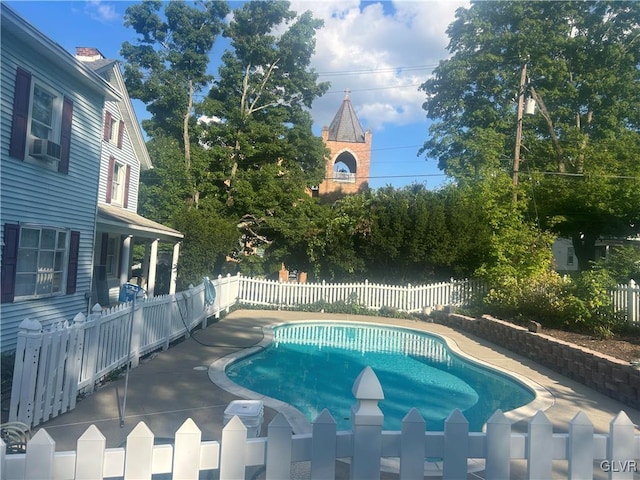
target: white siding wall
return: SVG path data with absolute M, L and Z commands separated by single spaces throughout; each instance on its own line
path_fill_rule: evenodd
M 70 320 L 79 311 L 87 311 L 87 301 L 84 295 L 90 291 L 98 183 L 104 97 L 99 93 L 81 84 L 67 73 L 54 58 L 48 58 L 26 47 L 24 43 L 16 40 L 6 29 L 2 29 L 1 84 L 1 119 L 0 138 L 1 150 L 0 187 L 1 191 L 0 236 L 5 223 L 29 222 L 64 227 L 80 232 L 79 260 L 76 293 L 35 300 L 19 301 L 1 304 L 1 330 L 0 347 L 2 351 L 14 350 L 18 324 L 26 317 L 36 319 L 46 326 L 52 322 L 64 319 Z M 36 78 L 44 79 L 61 93 L 73 100 L 73 114 L 69 169 L 67 176 L 8 156 L 11 129 L 16 68 L 19 64 Z
M 103 148 L 100 169 L 100 176 L 99 193 L 98 198 L 99 202 L 104 203 L 106 198 L 107 179 L 109 167 L 109 158 L 112 156 L 120 163 L 130 166 L 130 174 L 129 197 L 127 210 L 135 213 L 137 212 L 138 190 L 138 186 L 140 174 L 140 165 L 135 155 L 127 127 L 125 128 L 123 140 L 121 149 L 111 142 L 102 140 Z M 107 101 L 105 109 L 111 113 L 112 117 L 118 121 L 122 118 L 117 102 Z M 104 122 L 104 112 L 103 114 L 102 122 Z M 100 138 L 103 139 L 102 132 Z
M 553 258 L 556 271 L 562 272 L 577 271 L 578 269 L 578 261 L 574 254 L 570 255 L 570 250 L 572 251 L 573 247 L 572 240 L 565 238 L 557 238 L 554 242 L 552 246 Z M 571 257 L 573 259 L 573 263 L 569 265 L 568 261 Z

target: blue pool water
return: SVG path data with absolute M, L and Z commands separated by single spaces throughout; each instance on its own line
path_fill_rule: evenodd
M 443 430 L 445 420 L 454 408 L 460 409 L 468 420 L 471 431 L 480 431 L 483 425 L 497 408 L 505 412 L 532 402 L 534 395 L 528 388 L 500 373 L 472 363 L 450 352 L 444 342 L 438 337 L 408 329 L 357 324 L 338 324 L 330 322 L 306 323 L 282 325 L 274 329 L 274 341 L 266 348 L 227 367 L 226 374 L 235 383 L 251 390 L 293 405 L 312 422 L 325 407 L 333 415 L 340 430 L 350 429 L 350 410 L 355 401 L 351 391 L 354 381 L 364 367 L 369 366 L 374 370 L 382 386 L 385 399 L 378 403 L 385 416 L 384 430 L 400 430 L 402 418 L 415 406 L 427 422 L 427 430 Z

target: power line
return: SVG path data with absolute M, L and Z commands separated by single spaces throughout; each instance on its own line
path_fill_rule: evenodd
M 448 175 L 444 173 L 440 173 L 438 174 L 418 174 L 396 175 L 389 175 L 367 176 L 356 176 L 354 180 L 371 179 L 377 179 L 398 178 L 416 178 L 421 177 L 419 178 L 426 177 L 445 177 Z M 334 180 L 334 177 L 326 177 L 322 180 Z
M 640 180 L 640 176 L 614 175 L 590 175 L 569 173 L 532 171 L 528 174 L 534 175 L 532 174 L 552 175 L 556 176 L 579 177 L 607 178 L 614 179 L 625 179 Z M 449 176 L 444 173 L 438 173 L 436 174 L 417 174 L 395 175 L 362 176 L 354 176 L 355 180 L 368 179 L 402 178 L 438 177 Z M 322 180 L 334 180 L 334 177 L 326 177 Z
M 422 85 L 422 83 L 417 84 L 403 85 L 399 85 L 384 87 L 377 87 L 357 89 L 349 89 L 350 92 L 361 92 L 368 91 L 385 90 L 403 88 L 418 87 Z M 344 90 L 335 90 L 326 92 L 328 94 L 338 94 L 336 93 L 344 94 Z
M 426 65 L 407 66 L 399 67 L 389 67 L 377 69 L 369 69 L 345 71 L 325 72 L 315 72 L 320 76 L 343 76 L 350 75 L 373 74 L 388 72 L 393 72 L 402 73 L 436 68 L 437 64 L 428 64 Z
M 625 179 L 640 180 L 640 176 L 628 175 L 621 175 L 599 174 L 584 174 L 561 172 L 556 172 L 546 171 L 540 172 L 532 171 L 531 174 L 539 174 L 553 176 L 564 176 L 568 177 L 589 178 L 598 178 L 621 179 Z

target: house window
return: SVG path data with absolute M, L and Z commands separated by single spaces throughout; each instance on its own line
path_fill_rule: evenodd
M 118 134 L 119 130 L 118 126 L 119 124 L 118 120 L 112 117 L 108 119 L 110 123 L 109 130 L 109 142 L 117 145 L 118 141 Z
M 106 258 L 105 264 L 107 276 L 114 277 L 118 275 L 118 263 L 119 237 L 109 237 L 107 241 Z
M 48 296 L 62 293 L 64 288 L 67 260 L 69 233 L 66 229 L 32 226 L 22 226 L 20 231 L 15 280 L 15 299 Z
M 59 138 L 59 120 L 61 116 L 61 103 L 60 98 L 40 85 L 35 82 L 32 95 L 31 124 L 30 132 L 33 137 L 55 141 Z
M 575 254 L 574 247 L 568 247 L 567 250 L 567 266 L 573 266 L 575 261 Z
M 117 146 L 120 150 L 122 147 L 124 132 L 124 121 L 116 119 L 108 110 L 105 114 L 104 126 L 103 139 L 108 142 Z
M 126 166 L 116 162 L 114 162 L 113 172 L 112 176 L 111 193 L 111 203 L 119 205 L 123 204 L 125 182 L 126 172 Z
M 128 209 L 128 201 L 130 177 L 130 169 L 127 165 L 117 162 L 114 157 L 110 157 L 109 161 L 106 185 L 106 203 L 117 205 Z
M 45 85 L 37 79 L 33 78 L 30 72 L 18 67 L 16 73 L 9 151 L 9 156 L 65 174 L 69 172 L 69 164 L 73 110 L 73 101 Z
M 61 157 L 60 132 L 62 113 L 62 97 L 38 83 L 34 82 L 31 97 L 30 121 L 28 141 L 29 145 L 29 161 L 56 171 Z

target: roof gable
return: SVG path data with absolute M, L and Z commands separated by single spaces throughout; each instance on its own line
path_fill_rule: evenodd
M 140 163 L 141 169 L 146 170 L 153 168 L 148 152 L 141 128 L 131 102 L 118 61 L 117 60 L 92 57 L 84 57 L 92 60 L 86 60 L 81 56 L 76 55 L 77 58 L 95 72 L 103 77 L 116 89 L 121 93 L 122 97 L 118 102 L 118 106 L 127 130 L 129 134 L 134 152 Z M 94 50 L 99 53 L 96 49 L 84 49 L 87 50 Z
M 119 100 L 119 94 L 110 84 L 71 55 L 58 44 L 50 39 L 19 15 L 2 1 L 0 7 L 2 22 L 2 29 L 13 34 L 24 44 L 48 57 L 57 59 L 60 65 L 69 74 L 94 90 L 104 94 L 107 100 Z

